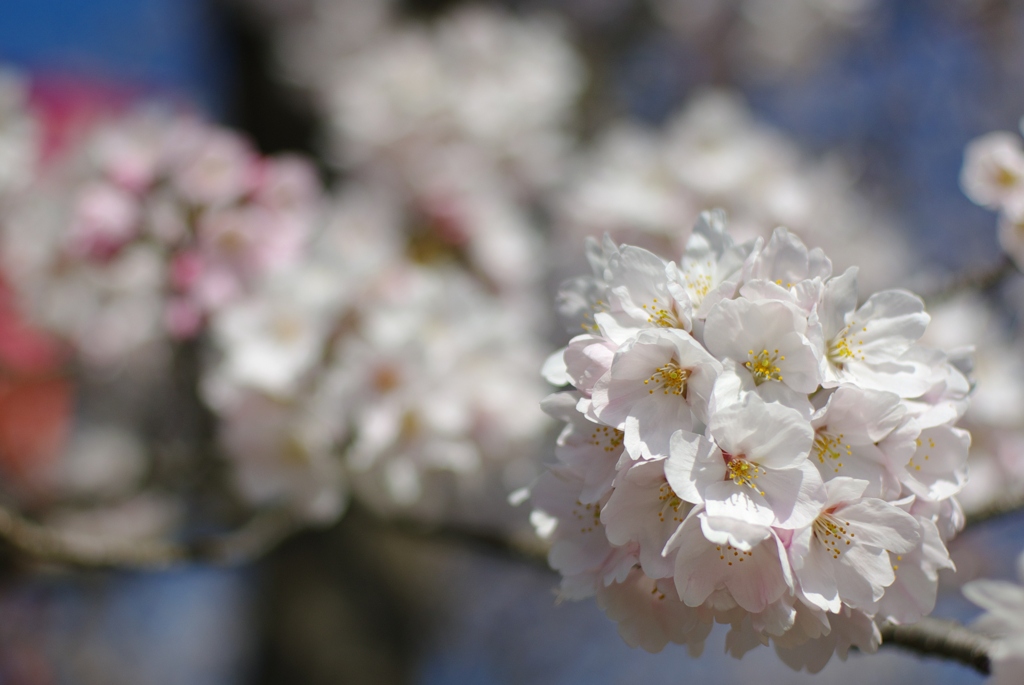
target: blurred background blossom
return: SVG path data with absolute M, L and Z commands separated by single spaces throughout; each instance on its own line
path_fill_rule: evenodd
M 722 206 L 740 237 L 766 236 L 783 224 L 845 266 L 860 265 L 864 291 L 907 286 L 932 295 L 926 344 L 949 350 L 977 388 L 964 422 L 974 436 L 964 507 L 969 515 L 1024 495 L 1024 371 L 1020 340 L 1024 284 L 1003 254 L 1019 261 L 1024 154 L 1017 123 L 1024 113 L 1024 7 L 988 0 L 728 0 L 142 0 L 13 0 L 0 23 L 0 487 L 3 504 L 65 532 L 117 540 L 185 540 L 238 527 L 255 511 L 281 507 L 310 527 L 264 558 L 232 570 L 198 564 L 163 573 L 75 573 L 31 566 L 6 554 L 0 602 L 0 682 L 247 682 L 588 683 L 685 676 L 705 682 L 811 682 L 764 652 L 728 659 L 717 631 L 700 659 L 672 647 L 655 656 L 628 649 L 594 604 L 553 605 L 554 575 L 475 547 L 418 539 L 381 523 L 386 518 L 528 536 L 527 511 L 509 506 L 508 494 L 530 483 L 553 453 L 554 429 L 538 408 L 548 389 L 538 373 L 546 355 L 568 339 L 555 322 L 554 295 L 561 280 L 584 272 L 584 237 L 605 234 L 676 258 L 700 210 Z M 1024 538 L 1016 515 L 974 526 L 950 547 L 959 572 L 944 574 L 936 615 L 966 620 L 980 613 L 956 589 L 976 577 L 1010 578 Z M 980 680 L 962 667 L 886 651 L 830 664 L 816 682 Z M 965 273 L 974 286 L 947 291 Z

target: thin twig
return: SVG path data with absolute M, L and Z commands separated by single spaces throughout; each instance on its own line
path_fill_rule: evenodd
M 1008 255 L 1003 255 L 1002 259 L 993 265 L 969 271 L 956 276 L 937 290 L 925 296 L 925 300 L 929 305 L 938 303 L 948 300 L 961 293 L 970 290 L 988 290 L 996 286 L 1009 276 L 1018 272 L 1016 265 Z
M 991 670 L 991 653 L 994 643 L 992 639 L 975 632 L 954 621 L 925 617 L 915 624 L 905 625 L 887 624 L 881 628 L 883 645 L 894 645 L 924 655 L 958 662 L 972 668 L 982 674 L 989 675 Z
M 369 525 L 395 532 L 405 537 L 436 542 L 449 542 L 464 548 L 474 549 L 517 562 L 524 562 L 551 572 L 547 559 L 548 545 L 532 534 L 512 535 L 498 531 L 474 527 L 449 524 L 432 524 L 406 518 L 384 518 L 356 504 L 345 516 L 350 517 L 358 517 L 361 525 Z
M 267 510 L 256 515 L 246 524 L 230 533 L 189 543 L 180 543 L 158 540 L 125 540 L 61 530 L 30 521 L 8 509 L 0 507 L 0 538 L 10 547 L 34 561 L 86 568 L 124 568 L 158 570 L 185 563 L 198 562 L 221 564 L 237 564 L 262 556 L 298 527 L 293 515 L 281 510 Z
M 1019 494 L 995 499 L 979 509 L 972 511 L 966 513 L 966 525 L 967 527 L 1020 512 L 1024 509 L 1024 495 Z

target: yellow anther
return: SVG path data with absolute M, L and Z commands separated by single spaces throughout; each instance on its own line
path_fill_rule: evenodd
M 779 355 L 777 349 L 772 355 L 767 349 L 763 349 L 760 353 L 756 354 L 751 349 L 748 353 L 750 360 L 744 363 L 744 367 L 751 373 L 757 386 L 766 381 L 782 381 L 781 369 L 777 364 L 778 361 L 784 361 L 785 357 Z

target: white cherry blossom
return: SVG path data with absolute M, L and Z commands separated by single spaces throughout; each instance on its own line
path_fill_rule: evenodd
M 914 518 L 897 507 L 882 500 L 863 497 L 867 482 L 842 476 L 826 482 L 828 498 L 818 515 L 810 526 L 794 534 L 789 550 L 802 595 L 809 603 L 832 613 L 839 612 L 842 602 L 854 608 L 868 608 L 882 597 L 886 588 L 896 579 L 887 552 L 908 552 L 915 548 L 920 538 L 919 527 Z
M 592 421 L 576 410 L 578 395 L 572 391 L 550 395 L 542 404 L 544 411 L 553 418 L 567 422 L 557 440 L 555 453 L 558 460 L 577 476 L 582 482 L 579 498 L 583 503 L 592 503 L 602 499 L 610 492 L 617 472 L 617 466 L 624 449 L 624 436 L 622 431 Z
M 722 365 L 684 331 L 655 329 L 642 331 L 616 351 L 608 372 L 598 380 L 593 389 L 590 413 L 601 422 L 624 431 L 626 448 L 633 458 L 667 456 L 669 452 L 669 439 L 678 429 L 691 430 L 695 421 L 707 422 L 712 389 Z
M 618 623 L 620 636 L 632 647 L 640 647 L 649 652 L 660 652 L 669 642 L 688 645 L 692 656 L 699 656 L 713 623 L 710 616 L 681 602 L 671 579 L 652 579 L 636 568 L 622 581 L 599 587 L 597 591 L 597 600 L 610 619 Z
M 704 329 L 704 341 L 709 351 L 719 359 L 727 358 L 736 361 L 754 382 L 759 393 L 771 400 L 777 400 L 802 409 L 807 394 L 817 389 L 821 381 L 820 361 L 815 349 L 807 337 L 807 319 L 793 304 L 776 300 L 759 301 L 739 298 L 720 302 L 709 312 Z
M 929 320 L 920 298 L 906 291 L 890 290 L 874 294 L 861 306 L 857 307 L 856 271 L 852 269 L 826 283 L 818 313 L 825 349 L 821 361 L 822 384 L 826 387 L 834 387 L 845 380 L 868 389 L 896 392 L 902 397 L 916 397 L 928 389 L 930 368 L 906 354 L 922 335 Z
M 887 498 L 899 496 L 900 482 L 896 472 L 890 468 L 886 455 L 877 445 L 899 426 L 906 412 L 897 394 L 865 390 L 849 384 L 842 384 L 828 397 L 826 405 L 816 412 L 812 419 L 812 426 L 815 430 L 814 443 L 811 452 L 811 460 L 826 481 L 838 476 L 864 480 L 869 483 L 865 496 Z
M 676 588 L 680 598 L 687 606 L 698 607 L 710 600 L 714 602 L 713 594 L 718 590 L 727 591 L 732 602 L 751 613 L 760 613 L 793 589 L 793 576 L 780 540 L 770 529 L 764 528 L 762 541 L 745 550 L 726 543 L 718 543 L 708 540 L 702 532 L 702 520 L 708 515 L 695 509 L 666 546 L 666 551 L 677 550 L 674 577 Z
M 676 492 L 689 501 L 705 504 L 709 517 L 734 519 L 758 525 L 791 528 L 804 526 L 813 519 L 824 499 L 822 479 L 807 457 L 814 438 L 810 425 L 797 411 L 776 403 L 767 403 L 754 393 L 745 393 L 741 400 L 717 408 L 707 429 L 714 442 L 704 437 L 680 431 L 673 435 L 670 460 L 666 467 L 669 480 Z M 733 545 L 745 544 L 741 539 L 731 538 Z
M 562 592 L 567 598 L 576 599 L 592 595 L 597 584 L 604 585 L 624 581 L 637 561 L 637 546 L 615 547 L 609 543 L 600 519 L 603 502 L 581 503 L 576 496 L 581 482 L 565 469 L 551 469 L 542 475 L 532 490 L 532 498 L 535 508 L 534 514 L 541 513 L 554 519 L 554 526 L 546 535 L 551 541 L 549 564 L 563 575 Z
M 602 509 L 601 515 L 609 542 L 621 546 L 635 541 L 639 547 L 639 561 L 644 573 L 653 578 L 663 578 L 672 575 L 673 560 L 662 553 L 669 539 L 681 525 L 694 506 L 677 496 L 665 476 L 665 459 L 637 462 L 620 472 L 616 479 L 614 490 Z
M 965 149 L 963 166 L 960 177 L 961 188 L 968 197 L 976 203 L 991 209 L 999 209 L 1012 199 L 1024 194 L 1024 146 L 1018 134 L 1002 131 L 986 134 L 972 141 Z

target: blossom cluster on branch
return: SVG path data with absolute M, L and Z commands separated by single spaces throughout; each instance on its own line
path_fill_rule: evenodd
M 336 189 L 323 189 L 310 161 L 294 156 L 263 156 L 243 136 L 190 117 L 143 109 L 104 122 L 45 155 L 22 81 L 0 75 L 0 257 L 19 305 L 42 328 L 63 338 L 80 366 L 135 388 L 124 396 L 155 404 L 174 429 L 166 443 L 145 411 L 122 413 L 113 427 L 87 394 L 64 455 L 52 459 L 63 481 L 38 499 L 21 498 L 6 480 L 0 491 L 44 525 L 0 516 L 26 539 L 16 549 L 75 564 L 162 563 L 194 557 L 184 509 L 199 499 L 218 525 L 249 516 L 275 540 L 298 525 L 332 523 L 353 498 L 377 513 L 505 531 L 526 523 L 507 507 L 506 492 L 536 479 L 550 422 L 538 405 L 549 390 L 538 375 L 552 324 L 542 290 L 574 267 L 584 236 L 612 235 L 586 244 L 592 275 L 567 282 L 557 309 L 575 338 L 543 366 L 546 379 L 567 388 L 542 403 L 563 426 L 552 465 L 533 486 L 533 522 L 546 539 L 565 599 L 595 596 L 629 644 L 655 651 L 674 641 L 698 653 L 714 623 L 730 624 L 727 648 L 735 655 L 771 643 L 788 665 L 815 671 L 853 646 L 866 652 L 934 608 L 938 571 L 953 567 L 945 545 L 962 526 L 968 435 L 954 424 L 977 428 L 986 466 L 964 505 L 980 510 L 997 494 L 1020 492 L 1020 436 L 1021 360 L 994 306 L 969 296 L 942 304 L 931 324 L 920 299 L 902 289 L 874 292 L 926 269 L 879 205 L 856 193 L 851 169 L 830 156 L 810 157 L 728 90 L 697 92 L 660 128 L 614 119 L 578 138 L 572 128 L 584 83 L 583 62 L 556 21 L 469 5 L 416 22 L 389 0 L 294 0 L 276 29 L 281 72 L 313 104 L 325 134 L 320 161 L 342 173 Z M 656 0 L 662 17 L 680 9 L 728 32 L 754 30 L 750 17 L 783 17 L 810 8 L 815 39 L 860 26 L 872 1 L 684 3 Z M 1004 244 L 1014 254 L 1024 154 L 1015 134 L 969 148 L 963 186 L 975 200 L 1004 212 Z M 156 349 L 176 353 L 146 384 L 125 359 Z M 81 545 L 49 528 L 95 532 L 118 545 Z M 783 59 L 803 48 L 770 40 L 790 24 L 759 24 Z M 70 420 L 67 379 L 54 392 L 60 427 Z M 133 541 L 158 535 L 187 541 L 146 550 Z M 49 351 L 45 373 L 60 374 L 66 357 Z M 155 391 L 188 384 L 168 400 Z M 57 439 L 32 452 L 56 454 Z M 974 380 L 984 385 L 967 410 Z
M 100 125 L 47 166 L 5 223 L 2 250 L 5 271 L 16 281 L 34 317 L 51 330 L 66 337 L 87 360 L 108 365 L 152 343 L 193 338 L 203 329 L 210 314 L 241 297 L 266 275 L 295 263 L 304 253 L 321 190 L 311 163 L 296 156 L 263 157 L 240 135 L 190 117 L 143 109 Z
M 563 574 L 561 595 L 573 599 L 594 595 L 629 643 L 655 652 L 671 641 L 699 650 L 714 621 L 732 624 L 726 646 L 737 657 L 760 643 L 773 642 L 781 658 L 795 668 L 821 669 L 835 649 L 843 656 L 851 645 L 872 652 L 879 644 L 878 622 L 913 622 L 933 609 L 939 569 L 952 567 L 945 544 L 964 523 L 955 495 L 964 486 L 969 434 L 953 426 L 966 408 L 970 384 L 944 353 L 918 344 L 928 322 L 921 299 L 903 290 L 882 290 L 858 305 L 855 268 L 833 277 L 830 259 L 781 227 L 768 239 L 735 244 L 726 231 L 722 212 L 703 213 L 678 264 L 633 246 L 591 242 L 587 252 L 594 274 L 564 284 L 558 306 L 570 329 L 585 329 L 544 365 L 548 381 L 572 388 L 549 397 L 544 409 L 566 423 L 556 450 L 557 461 L 533 488 L 534 523 L 552 541 L 550 563 Z
M 405 214 L 390 198 L 362 188 L 335 196 L 303 264 L 267 280 L 258 291 L 217 313 L 212 322 L 214 353 L 204 371 L 204 395 L 220 421 L 219 440 L 232 465 L 233 480 L 252 505 L 284 504 L 314 521 L 329 522 L 338 516 L 350 492 L 376 511 L 450 520 L 465 517 L 469 501 L 478 522 L 502 523 L 502 510 L 486 511 L 486 502 L 503 502 L 502 491 L 529 482 L 547 420 L 536 406 L 545 389 L 533 371 L 543 357 L 541 343 L 530 337 L 531 319 L 494 293 L 487 292 L 471 274 L 436 255 L 424 262 L 410 259 L 408 251 L 419 246 Z

